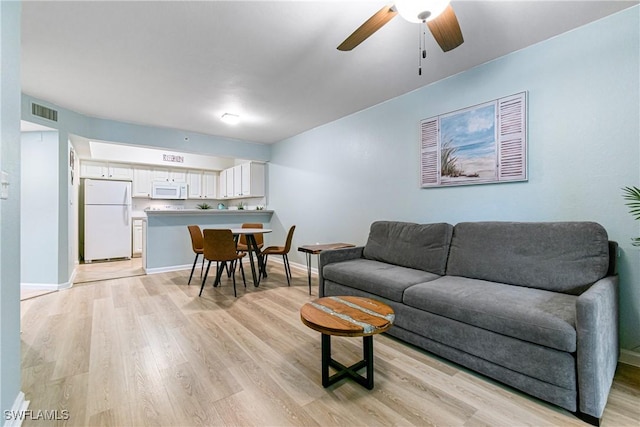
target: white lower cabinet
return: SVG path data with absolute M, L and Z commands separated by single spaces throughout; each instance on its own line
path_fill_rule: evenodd
M 141 257 L 143 250 L 143 219 L 134 219 L 132 229 L 132 256 L 137 257 Z

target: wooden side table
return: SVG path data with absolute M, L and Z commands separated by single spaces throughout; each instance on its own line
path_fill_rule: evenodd
M 355 247 L 355 245 L 347 243 L 329 243 L 325 244 L 305 245 L 298 247 L 298 251 L 305 253 L 306 257 L 307 269 L 308 275 L 309 293 L 311 296 L 311 255 L 318 255 L 324 250 L 340 249 L 345 248 Z
M 382 302 L 368 298 L 345 296 L 322 297 L 303 305 L 300 311 L 301 319 L 304 324 L 312 329 L 321 332 L 322 358 L 322 383 L 325 388 L 345 378 L 350 378 L 369 390 L 373 389 L 374 384 L 373 353 L 373 335 L 386 331 L 392 326 L 395 317 L 393 309 Z M 331 335 L 350 337 L 363 337 L 363 360 L 347 367 L 336 361 L 331 356 Z M 357 371 L 366 367 L 366 377 L 361 376 Z M 333 375 L 329 376 L 329 366 L 334 368 L 338 371 Z

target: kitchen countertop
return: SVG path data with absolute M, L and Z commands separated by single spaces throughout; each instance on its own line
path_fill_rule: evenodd
M 145 210 L 146 216 L 151 215 L 239 215 L 262 214 L 270 214 L 274 212 L 273 210 L 266 210 L 268 209 L 259 210 L 255 209 L 251 210 L 243 209 L 245 210 L 231 209 L 168 209 L 164 210 Z

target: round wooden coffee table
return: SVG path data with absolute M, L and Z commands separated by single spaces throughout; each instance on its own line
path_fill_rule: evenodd
M 312 329 L 321 332 L 322 356 L 322 385 L 327 387 L 345 378 L 350 378 L 368 389 L 372 389 L 374 385 L 373 354 L 373 335 L 386 331 L 392 326 L 394 319 L 394 312 L 392 308 L 382 302 L 368 298 L 345 296 L 330 296 L 316 299 L 303 305 L 300 311 L 301 319 L 304 324 Z M 363 360 L 347 367 L 331 358 L 331 335 L 350 337 L 363 337 Z M 366 378 L 356 372 L 366 366 Z M 337 372 L 329 377 L 329 367 L 335 368 Z

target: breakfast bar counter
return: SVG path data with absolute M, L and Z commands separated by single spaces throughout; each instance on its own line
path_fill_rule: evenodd
M 176 209 L 172 210 L 146 210 L 147 217 L 143 234 L 144 247 L 143 266 L 147 274 L 157 273 L 187 269 L 191 268 L 194 256 L 191 245 L 191 241 L 187 226 L 194 224 L 199 226 L 203 230 L 207 228 L 238 228 L 244 223 L 262 223 L 264 228 L 270 228 L 273 210 L 250 210 L 212 209 L 208 210 L 200 209 Z
M 145 214 L 150 215 L 169 216 L 178 215 L 183 216 L 187 215 L 191 216 L 196 215 L 219 215 L 223 216 L 228 215 L 236 216 L 243 215 L 248 215 L 253 217 L 253 215 L 264 215 L 268 214 L 270 217 L 273 212 L 272 210 L 242 209 L 162 209 L 158 210 L 145 210 Z

